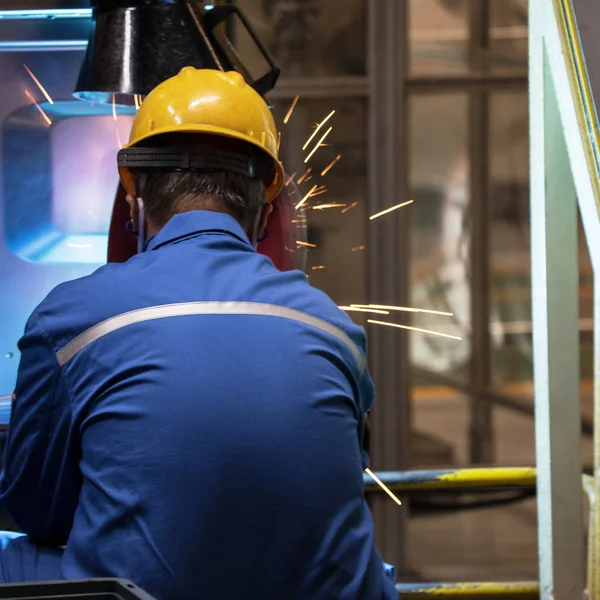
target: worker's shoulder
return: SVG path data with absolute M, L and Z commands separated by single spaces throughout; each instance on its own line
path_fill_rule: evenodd
M 125 265 L 110 264 L 102 267 L 89 275 L 60 284 L 52 290 L 34 311 L 32 316 L 39 324 L 56 346 L 60 347 L 90 327 L 121 312 L 126 300 L 128 286 Z
M 265 292 L 272 293 L 277 304 L 300 312 L 334 327 L 350 339 L 364 354 L 366 345 L 366 335 L 363 328 L 355 324 L 345 312 L 323 291 L 310 285 L 305 274 L 299 271 L 292 271 L 284 273 L 278 273 L 276 277 L 277 285 L 273 287 L 268 286 Z

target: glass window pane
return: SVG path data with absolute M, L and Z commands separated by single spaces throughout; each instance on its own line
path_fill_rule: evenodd
M 490 301 L 493 383 L 506 391 L 531 393 L 529 383 L 532 379 L 531 314 L 531 293 L 529 193 L 529 143 L 527 90 L 516 92 L 497 92 L 490 95 L 490 134 L 489 138 L 490 178 L 489 210 L 490 218 Z
M 468 12 L 469 0 L 409 0 L 408 6 L 409 22 L 409 50 L 410 54 L 409 69 L 411 75 L 439 75 L 460 74 L 468 71 L 468 43 L 469 39 Z
M 504 394 L 517 396 L 533 405 L 533 362 L 531 300 L 531 262 L 530 239 L 528 99 L 526 90 L 519 92 L 494 92 L 490 98 L 490 229 L 492 372 L 492 385 Z M 579 217 L 579 311 L 582 414 L 591 420 L 593 409 L 593 274 L 582 224 Z M 497 463 L 510 465 L 532 463 L 535 449 L 533 418 L 526 419 L 499 409 L 498 418 L 518 420 L 520 433 L 515 435 L 517 429 L 497 423 Z M 592 463 L 592 450 L 589 438 L 584 438 L 582 447 L 584 462 Z M 531 457 L 529 461 L 522 461 L 523 456 Z
M 280 154 L 288 174 L 298 181 L 302 198 L 316 185 L 325 187 L 325 192 L 308 199 L 304 206 L 309 207 L 305 214 L 308 218 L 307 241 L 317 246 L 308 250 L 307 272 L 312 285 L 325 291 L 340 305 L 366 302 L 366 227 L 367 219 L 365 203 L 367 174 L 366 127 L 366 101 L 362 99 L 308 100 L 299 99 L 286 124 L 282 123 L 291 108 L 291 101 L 277 101 L 272 110 L 282 132 Z M 303 151 L 304 146 L 315 130 L 315 124 L 319 123 L 335 109 L 335 113 L 319 131 Z M 304 161 L 330 126 L 334 129 L 308 162 Z M 356 320 L 363 324 L 362 315 Z M 332 204 L 340 206 L 320 208 Z
M 367 21 L 365 0 L 338 0 L 318 1 L 304 0 L 291 2 L 279 0 L 238 0 L 237 4 L 243 11 L 259 38 L 271 53 L 285 77 L 307 76 L 314 77 L 332 75 L 364 75 L 366 71 L 366 33 Z M 234 41 L 240 55 L 248 65 L 251 72 L 260 71 L 264 66 L 248 37 L 241 36 Z
M 528 0 L 490 0 L 490 28 L 489 67 L 494 71 L 521 71 L 526 72 L 528 67 Z
M 416 365 L 425 369 L 464 377 L 467 370 L 470 353 L 470 330 L 471 326 L 469 264 L 468 251 L 470 240 L 467 224 L 469 205 L 469 163 L 467 155 L 467 94 L 442 94 L 438 95 L 412 96 L 409 103 L 410 141 L 410 187 L 415 201 L 412 208 L 411 253 L 411 306 L 449 313 L 453 315 L 414 314 L 412 321 L 413 326 L 461 337 L 457 340 L 417 332 L 411 333 L 411 358 Z

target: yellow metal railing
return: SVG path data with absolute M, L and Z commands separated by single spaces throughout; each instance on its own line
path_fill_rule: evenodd
M 491 583 L 458 583 L 416 584 L 400 584 L 396 586 L 401 600 L 419 600 L 425 598 L 433 598 L 440 597 L 458 600 L 496 600 L 500 598 L 509 598 L 513 600 L 539 600 L 539 585 L 533 582 L 511 583 L 493 582 Z
M 441 470 L 427 470 L 396 472 L 378 472 L 374 474 L 390 489 L 401 494 L 408 494 L 425 491 L 438 492 L 475 491 L 493 492 L 510 489 L 535 489 L 537 484 L 536 469 L 529 467 L 502 467 L 500 468 L 484 468 Z M 402 600 L 415 600 L 423 598 L 439 597 L 470 600 L 491 600 L 499 598 L 509 598 L 513 600 L 537 600 L 540 596 L 540 587 L 538 582 L 480 582 L 458 583 L 403 583 L 396 586 Z M 583 475 L 582 487 L 588 499 L 589 508 L 588 559 L 588 571 L 587 575 L 589 598 L 594 600 L 594 583 L 600 569 L 597 558 L 596 502 L 595 479 L 588 475 Z M 371 493 L 378 493 L 384 490 L 368 475 L 364 475 L 365 491 Z
M 517 489 L 536 489 L 536 469 L 529 467 L 501 467 L 499 468 L 485 468 L 391 472 L 379 472 L 374 475 L 389 488 L 401 495 L 422 492 L 441 492 L 472 491 L 493 492 Z M 396 585 L 401 600 L 413 600 L 429 597 L 440 597 L 470 600 L 482 600 L 502 598 L 509 598 L 513 600 L 537 600 L 539 596 L 539 584 L 535 582 L 486 582 L 474 583 L 404 583 Z M 370 493 L 383 491 L 377 482 L 365 473 L 364 479 L 365 491 Z
M 495 491 L 499 489 L 530 488 L 536 488 L 536 469 L 532 467 L 501 467 L 499 468 L 484 468 L 437 470 L 427 470 L 396 472 L 381 472 L 375 474 L 383 483 L 393 491 L 401 492 L 422 491 L 450 491 L 479 489 L 489 491 Z M 379 489 L 378 484 L 365 474 L 365 487 L 367 491 L 375 491 Z

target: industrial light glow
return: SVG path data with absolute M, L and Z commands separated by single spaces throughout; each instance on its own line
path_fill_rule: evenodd
M 29 10 L 0 10 L 0 19 L 22 20 L 25 19 L 69 19 L 92 18 L 92 9 L 33 9 Z

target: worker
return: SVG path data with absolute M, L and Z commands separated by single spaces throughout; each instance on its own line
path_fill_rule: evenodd
M 236 73 L 188 68 L 151 91 L 134 119 L 130 142 L 119 154 L 119 170 L 131 209 L 130 230 L 139 236 L 139 253 L 123 264 L 108 264 L 89 276 L 57 286 L 31 315 L 20 343 L 21 359 L 0 487 L 1 502 L 25 536 L 5 541 L 0 552 L 0 573 L 6 581 L 116 577 L 131 580 L 159 600 L 208 600 L 245 598 L 249 600 L 386 600 L 398 596 L 374 546 L 372 519 L 363 494 L 363 418 L 373 402 L 373 386 L 365 364 L 365 334 L 325 294 L 311 287 L 302 271 L 281 272 L 255 249 L 264 232 L 272 201 L 283 187 L 284 172 L 277 153 L 277 131 L 267 103 Z

